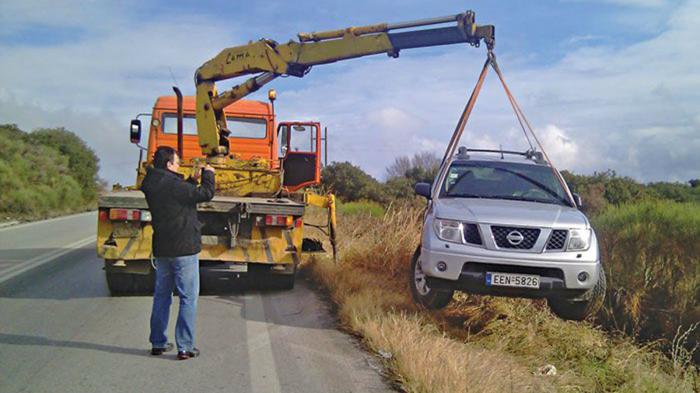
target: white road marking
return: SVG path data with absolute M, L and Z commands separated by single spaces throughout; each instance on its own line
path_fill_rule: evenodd
M 63 248 L 48 252 L 23 262 L 19 263 L 14 266 L 0 272 L 0 284 L 16 276 L 36 267 L 49 262 L 55 259 L 84 246 L 96 240 L 96 236 L 92 235 L 87 238 L 79 240 L 73 243 L 67 245 Z
M 29 227 L 39 224 L 43 224 L 49 222 L 61 221 L 67 219 L 79 217 L 96 213 L 96 210 L 87 212 L 58 217 L 45 220 L 35 221 L 24 223 L 0 227 L 0 232 L 12 229 L 12 230 Z
M 265 319 L 265 314 L 261 295 L 258 293 L 249 293 L 244 296 L 246 327 L 246 333 L 252 393 L 276 393 L 281 391 L 272 349 L 268 328 L 268 324 Z

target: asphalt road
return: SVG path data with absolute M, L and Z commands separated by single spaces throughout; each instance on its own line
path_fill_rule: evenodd
M 178 362 L 172 352 L 159 357 L 150 356 L 147 338 L 151 297 L 110 297 L 100 261 L 96 256 L 94 238 L 96 218 L 95 212 L 58 219 L 0 229 L 0 392 L 310 392 L 385 392 L 391 390 L 376 370 L 377 361 L 359 348 L 354 339 L 339 331 L 326 303 L 301 279 L 294 291 L 265 291 L 233 289 L 200 297 L 197 325 L 197 345 L 203 353 L 199 358 Z M 168 334 L 173 341 L 177 302 L 175 297 Z

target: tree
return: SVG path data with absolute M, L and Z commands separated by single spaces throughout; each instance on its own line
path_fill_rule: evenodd
M 411 180 L 415 183 L 420 182 L 432 182 L 439 171 L 441 160 L 433 152 L 420 152 L 411 157 L 403 156 L 397 157 L 391 165 L 387 169 L 387 178 L 391 179 L 403 177 Z
M 368 199 L 383 203 L 387 200 L 386 196 L 379 182 L 371 176 L 358 167 L 348 162 L 333 162 L 322 169 L 322 184 L 333 192 L 340 198 L 345 201 L 352 201 L 362 199 Z
M 81 188 L 81 193 L 85 201 L 93 201 L 97 195 L 99 160 L 92 149 L 87 146 L 83 140 L 73 133 L 61 127 L 50 129 L 40 129 L 33 132 L 28 135 L 28 141 L 33 144 L 39 144 L 54 148 L 63 155 L 68 157 L 68 164 L 70 172 L 70 176 L 76 179 Z

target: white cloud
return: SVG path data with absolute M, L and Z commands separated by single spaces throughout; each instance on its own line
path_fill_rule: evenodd
M 555 166 L 563 168 L 581 167 L 581 163 L 584 159 L 577 144 L 567 136 L 566 132 L 555 125 L 549 124 L 543 129 L 536 132 L 540 141 L 552 162 Z M 586 155 L 585 160 L 589 160 L 593 157 Z
M 591 42 L 592 41 L 597 41 L 601 40 L 605 38 L 604 36 L 591 34 L 588 34 L 584 35 L 580 35 L 574 36 L 568 39 L 567 42 L 570 45 L 578 45 Z
M 139 112 L 149 112 L 157 96 L 172 94 L 173 72 L 184 94 L 193 94 L 192 78 L 196 67 L 237 39 L 221 35 L 227 25 L 194 15 L 149 18 L 146 22 L 132 19 L 129 6 L 102 2 L 74 2 L 57 6 L 40 2 L 3 2 L 0 6 L 0 39 L 32 24 L 74 28 L 80 33 L 70 41 L 41 46 L 13 44 L 6 40 L 0 42 L 0 123 L 16 123 L 23 129 L 63 126 L 77 133 L 97 152 L 101 160 L 101 176 L 111 182 L 134 183 L 138 150 L 127 141 L 126 131 L 129 120 Z
M 499 53 L 499 61 L 511 88 L 559 168 L 585 172 L 609 169 L 644 180 L 686 180 L 700 176 L 700 96 L 700 55 L 700 4 L 688 1 L 677 8 L 653 37 L 624 46 L 598 45 L 594 36 L 577 38 L 575 47 L 560 60 L 546 65 L 533 65 L 527 54 Z M 0 45 L 0 122 L 18 123 L 23 128 L 65 125 L 86 139 L 101 155 L 106 179 L 126 183 L 133 182 L 133 164 L 138 154 L 126 139 L 126 125 L 135 112 L 148 111 L 156 96 L 171 93 L 170 66 L 186 94 L 194 92 L 191 77 L 196 66 L 226 47 L 251 38 L 224 36 L 233 26 L 196 15 L 152 17 L 147 23 L 134 21 L 125 12 L 101 3 L 74 3 L 52 13 L 37 13 L 35 4 L 3 2 L 0 6 L 0 37 L 21 28 L 22 21 L 76 27 L 88 33 L 73 41 L 45 48 Z M 441 157 L 484 60 L 484 48 L 446 47 L 426 56 L 424 51 L 404 51 L 398 60 L 381 56 L 316 67 L 303 80 L 279 79 L 269 86 L 279 90 L 278 119 L 318 119 L 329 128 L 330 159 L 354 162 L 379 178 L 396 156 L 431 150 Z M 528 147 L 494 75 L 489 76 L 461 143 L 473 147 L 523 150 Z M 653 6 L 661 1 L 635 1 L 636 6 Z M 264 91 L 253 96 L 264 99 Z
M 641 180 L 685 180 L 698 177 L 700 165 L 700 130 L 698 123 L 700 100 L 696 93 L 700 90 L 700 42 L 696 39 L 700 34 L 700 8 L 697 2 L 688 2 L 673 12 L 662 32 L 652 38 L 621 47 L 599 46 L 581 46 L 550 66 L 521 65 L 508 53 L 499 55 L 499 61 L 512 90 L 535 128 L 539 130 L 554 161 L 561 168 L 588 173 L 609 168 Z M 473 84 L 482 61 L 481 51 L 460 49 L 450 49 L 435 57 L 420 57 L 404 54 L 397 60 L 379 59 L 355 64 L 332 77 L 324 75 L 323 81 L 333 81 L 332 89 L 316 80 L 294 92 L 313 100 L 304 102 L 304 108 L 316 108 L 318 115 L 336 122 L 331 139 L 340 139 L 353 149 L 330 150 L 332 159 L 352 161 L 365 167 L 374 175 L 380 175 L 396 154 L 406 154 L 419 149 L 408 146 L 417 142 L 385 124 L 376 123 L 359 128 L 353 126 L 373 107 L 387 105 L 423 119 L 423 127 L 415 132 L 416 137 L 446 144 Z M 471 147 L 480 147 L 525 149 L 527 145 L 521 133 L 515 132 L 517 124 L 494 75 L 490 75 L 474 111 L 462 143 Z M 391 133 L 394 143 L 384 151 L 384 157 L 362 155 L 362 151 L 376 151 L 377 128 L 384 129 L 382 138 Z M 294 116 L 297 104 L 281 101 L 280 106 L 286 106 L 285 115 Z M 445 145 L 433 145 L 439 156 Z M 396 146 L 406 146 L 398 152 Z M 333 97 L 344 97 L 337 102 Z

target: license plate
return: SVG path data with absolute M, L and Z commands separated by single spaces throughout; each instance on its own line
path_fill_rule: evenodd
M 506 273 L 494 272 L 486 272 L 486 286 L 502 286 L 507 287 L 530 288 L 538 289 L 540 285 L 540 277 L 536 275 Z

